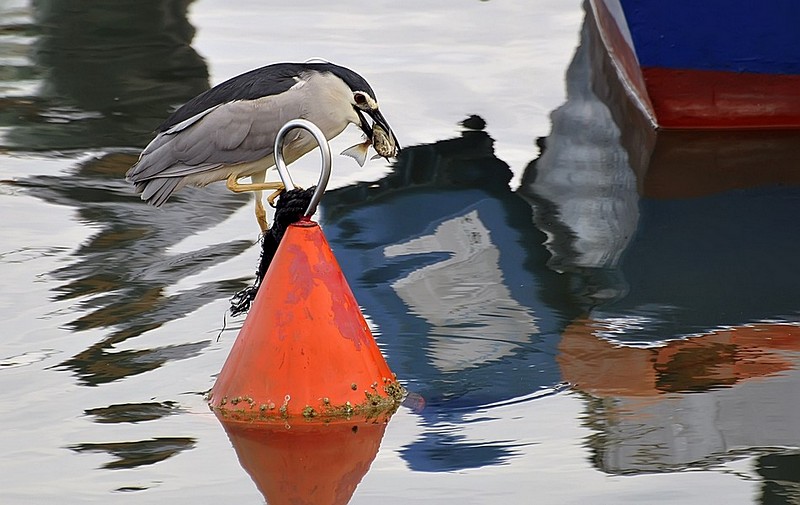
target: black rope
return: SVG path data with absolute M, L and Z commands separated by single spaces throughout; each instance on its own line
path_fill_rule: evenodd
M 276 202 L 273 226 L 263 234 L 261 241 L 262 247 L 254 284 L 243 289 L 234 294 L 230 301 L 230 311 L 232 316 L 236 316 L 248 311 L 256 295 L 269 266 L 289 225 L 300 220 L 307 208 L 316 188 L 315 186 L 305 190 L 301 189 L 293 189 L 282 193 Z

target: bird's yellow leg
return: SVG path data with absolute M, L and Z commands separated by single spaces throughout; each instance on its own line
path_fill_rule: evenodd
M 270 183 L 264 182 L 265 174 L 252 176 L 253 182 L 247 184 L 239 183 L 236 175 L 233 174 L 228 177 L 226 184 L 227 188 L 232 191 L 238 193 L 251 191 L 259 193 L 264 190 L 271 190 L 275 191 L 267 198 L 269 204 L 274 207 L 274 200 L 286 189 L 282 182 L 274 182 Z M 257 180 L 260 182 L 255 182 Z
M 230 190 L 237 193 L 253 191 L 274 190 L 282 190 L 286 187 L 280 182 L 267 182 L 239 183 L 238 178 L 234 173 L 227 178 L 226 187 Z M 263 175 L 261 178 L 263 182 Z
M 230 175 L 226 181 L 226 187 L 230 190 L 238 193 L 251 191 L 255 193 L 255 213 L 257 221 L 262 232 L 268 230 L 268 223 L 266 217 L 266 211 L 262 202 L 262 190 L 277 190 L 277 192 L 269 197 L 273 199 L 285 188 L 281 182 L 269 183 L 264 182 L 266 173 L 257 173 L 251 176 L 251 184 L 246 184 L 240 183 L 237 176 L 234 174 Z
M 262 232 L 266 232 L 269 228 L 268 222 L 266 216 L 266 211 L 262 202 L 262 191 L 259 190 L 254 191 L 255 211 L 256 219 Z M 266 172 L 253 174 L 251 177 L 251 184 L 265 184 Z
M 260 198 L 256 198 L 255 203 L 255 211 L 256 219 L 261 230 L 263 232 L 267 231 L 269 228 L 268 222 L 266 216 L 266 211 Z

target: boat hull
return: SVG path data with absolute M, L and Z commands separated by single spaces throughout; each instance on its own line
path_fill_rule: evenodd
M 670 129 L 715 129 L 800 128 L 800 29 L 800 3 L 789 0 L 775 0 L 757 10 L 752 3 L 741 1 L 708 0 L 703 2 L 684 0 L 661 2 L 656 0 L 589 0 L 604 43 L 629 92 L 654 126 Z

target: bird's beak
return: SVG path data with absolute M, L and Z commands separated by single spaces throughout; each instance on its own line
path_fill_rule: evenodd
M 359 117 L 360 121 L 360 125 L 359 126 L 368 139 L 371 139 L 373 135 L 372 127 L 371 126 L 364 115 L 360 109 L 354 107 L 354 109 L 357 113 Z

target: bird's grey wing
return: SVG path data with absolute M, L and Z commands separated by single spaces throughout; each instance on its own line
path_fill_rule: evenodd
M 266 66 L 232 78 L 192 99 L 177 110 L 158 128 L 156 137 L 143 151 L 137 163 L 126 173 L 126 177 L 142 195 L 142 199 L 157 206 L 161 205 L 176 191 L 187 184 L 202 185 L 227 177 L 226 173 L 216 171 L 226 165 L 257 161 L 271 154 L 274 142 L 275 124 L 302 116 L 296 103 L 288 108 L 286 98 L 299 83 L 302 65 L 283 63 Z
M 146 147 L 137 163 L 127 174 L 128 179 L 136 183 L 150 179 L 169 177 L 189 177 L 225 166 L 257 161 L 272 154 L 276 132 L 286 121 L 302 116 L 301 106 L 293 103 L 282 94 L 275 97 L 266 97 L 253 100 L 244 100 L 219 105 L 185 125 L 187 120 L 173 127 L 184 126 L 179 130 L 170 129 L 160 134 Z M 293 133 L 287 139 L 287 144 L 297 139 L 298 133 Z

